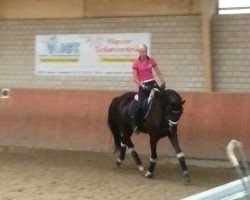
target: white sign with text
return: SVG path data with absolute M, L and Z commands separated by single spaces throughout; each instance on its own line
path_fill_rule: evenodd
M 113 34 L 95 34 L 49 35 L 37 35 L 35 43 L 36 45 L 35 49 L 36 69 L 36 74 L 39 75 L 115 75 L 130 75 L 131 71 L 132 61 L 138 57 L 137 47 L 141 44 L 145 44 L 149 47 L 148 52 L 150 55 L 150 33 L 117 33 Z

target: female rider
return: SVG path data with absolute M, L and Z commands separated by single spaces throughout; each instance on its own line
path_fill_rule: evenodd
M 152 58 L 147 55 L 147 51 L 148 49 L 146 45 L 145 44 L 141 44 L 138 49 L 139 57 L 133 61 L 132 69 L 133 69 L 132 75 L 133 77 L 133 82 L 137 84 L 139 87 L 138 98 L 139 96 L 138 101 L 135 101 L 131 106 L 129 112 L 130 117 L 133 130 L 134 133 L 138 133 L 138 130 L 136 122 L 136 116 L 138 112 L 139 109 L 142 108 L 143 103 L 146 98 L 150 95 L 150 91 L 153 87 L 157 85 L 157 84 L 153 76 L 152 68 L 154 70 L 158 76 L 161 82 L 161 88 L 165 90 L 165 81 L 163 76 L 160 70 L 157 65 L 156 61 Z

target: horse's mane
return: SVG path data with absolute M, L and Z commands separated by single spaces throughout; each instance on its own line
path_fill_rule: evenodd
M 181 96 L 174 90 L 170 89 L 168 89 L 164 91 L 163 90 L 162 94 L 164 97 L 165 98 L 169 98 L 167 99 L 171 102 L 169 103 L 180 102 L 182 101 L 182 100 Z

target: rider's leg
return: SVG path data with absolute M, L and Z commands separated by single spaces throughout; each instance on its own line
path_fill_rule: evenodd
M 129 112 L 130 120 L 131 118 L 131 123 L 133 131 L 133 132 L 138 134 L 138 132 L 139 134 L 137 125 L 136 121 L 136 117 L 139 109 L 140 109 L 140 105 L 138 101 L 139 100 L 134 100 L 130 106 Z
M 151 91 L 144 90 L 143 88 L 139 87 L 138 98 L 138 100 L 134 100 L 130 106 L 129 113 L 129 117 L 130 115 L 131 122 L 133 129 L 133 133 L 137 133 L 137 134 L 139 133 L 138 128 L 136 121 L 137 121 L 137 117 L 139 109 L 142 108 L 143 103 L 145 99 L 149 96 L 150 92 Z

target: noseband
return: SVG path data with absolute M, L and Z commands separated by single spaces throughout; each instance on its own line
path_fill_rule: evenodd
M 176 127 L 178 125 L 179 121 L 180 120 L 174 121 L 173 122 L 170 118 L 169 120 L 167 116 L 164 116 L 167 121 L 168 121 L 170 133 L 171 132 L 175 129 L 173 128 Z M 173 111 L 169 111 L 175 114 L 178 114 L 182 112 L 179 110 L 171 110 Z
M 170 120 L 169 118 L 168 123 L 169 121 L 169 126 L 174 127 L 172 126 L 176 126 L 179 122 L 179 120 L 175 122 Z
M 173 93 L 171 98 L 164 99 L 164 102 L 168 102 L 167 105 L 165 103 L 166 108 L 164 109 L 164 113 L 163 115 L 165 119 L 168 124 L 168 131 L 170 131 L 172 133 L 176 131 L 177 130 L 177 126 L 179 122 L 180 117 L 183 111 L 182 105 L 185 102 L 181 101 L 181 97 L 177 96 L 179 95 L 175 93 Z M 171 93 L 170 94 L 171 96 Z

